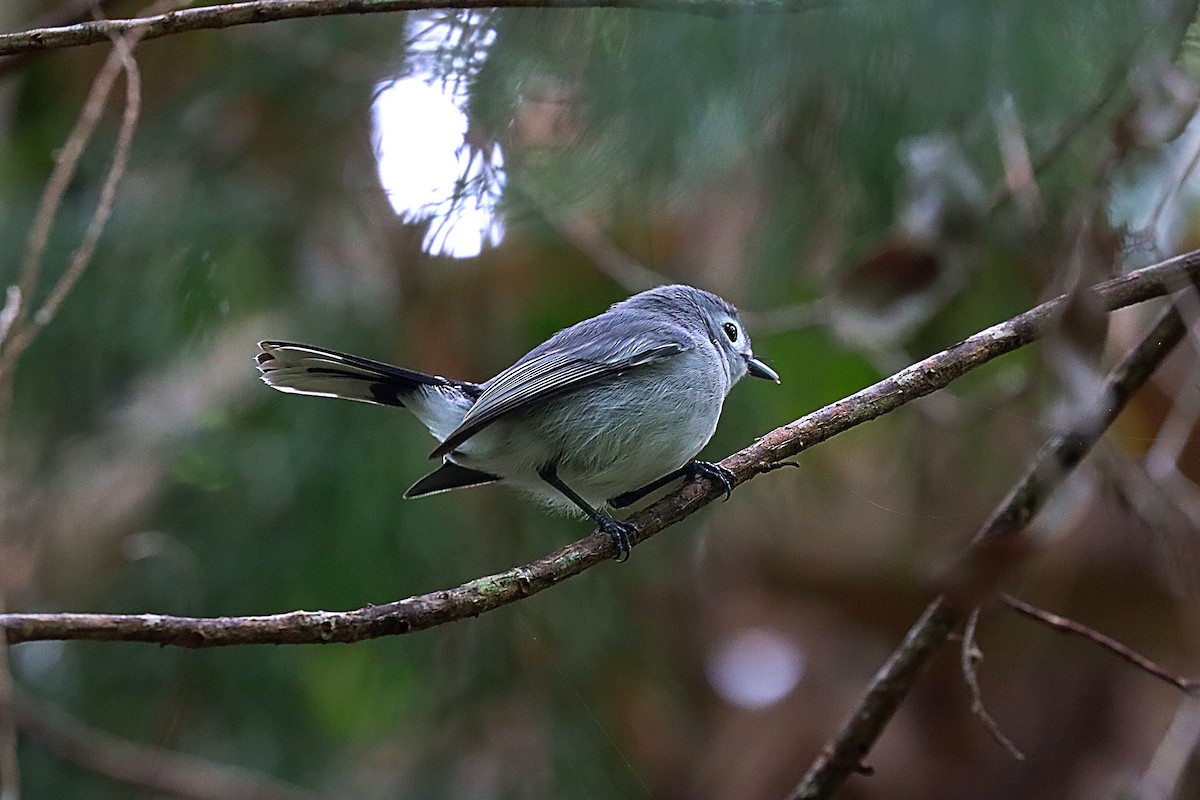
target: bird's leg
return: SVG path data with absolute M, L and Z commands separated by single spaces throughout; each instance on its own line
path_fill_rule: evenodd
M 619 495 L 609 500 L 609 504 L 616 508 L 625 508 L 657 490 L 680 478 L 694 478 L 698 476 L 704 476 L 723 488 L 726 500 L 731 493 L 735 476 L 727 469 L 717 464 L 704 461 L 695 460 L 641 487 Z
M 633 543 L 630 536 L 635 529 L 632 524 L 614 519 L 594 508 L 559 478 L 554 466 L 550 465 L 539 470 L 540 477 L 560 492 L 595 522 L 599 531 L 606 533 L 611 537 L 617 550 L 616 561 L 626 561 L 630 555 Z
M 678 479 L 688 476 L 691 464 L 679 468 L 643 486 L 621 494 L 610 499 L 608 504 L 616 508 L 624 508 L 640 500 L 655 491 Z

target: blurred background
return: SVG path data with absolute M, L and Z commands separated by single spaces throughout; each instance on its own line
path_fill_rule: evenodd
M 426 470 L 431 441 L 416 421 L 391 409 L 278 394 L 259 383 L 252 359 L 260 338 L 290 338 L 464 379 L 485 380 L 556 330 L 657 282 L 683 281 L 720 293 L 741 307 L 757 351 L 784 379 L 738 385 L 705 457 L 716 461 L 763 434 L 1054 295 L 1200 245 L 1196 2 L 800 2 L 784 13 L 761 7 L 718 14 L 606 9 L 431 12 L 309 19 L 171 36 L 138 45 L 142 110 L 111 220 L 81 281 L 20 361 L 4 426 L 0 591 L 7 610 L 233 615 L 357 607 L 452 586 L 535 558 L 589 531 L 496 486 L 407 502 L 400 493 Z M 246 647 L 196 651 L 120 643 L 30 643 L 9 648 L 8 664 L 23 706 L 18 757 L 24 797 L 108 798 L 173 796 L 118 779 L 122 763 L 217 783 L 204 769 L 245 771 L 219 797 L 749 799 L 786 797 L 935 590 L 937 577 L 1048 438 L 1144 330 L 1152 308 L 1100 316 L 1082 299 L 1045 342 L 999 360 L 935 395 L 802 454 L 798 468 L 765 475 L 637 549 L 630 563 L 604 565 L 516 605 L 418 634 L 348 646 Z M 1177 692 L 1100 651 L 995 608 L 980 621 L 982 698 L 1027 760 L 1014 761 L 974 717 L 954 646 L 937 659 L 868 758 L 874 777 L 853 776 L 839 798 L 1200 798 L 1193 752 L 1200 719 Z M 1036 523 L 1043 549 L 1013 588 L 1024 597 L 1117 637 L 1180 674 L 1200 672 L 1200 486 L 1196 346 L 1182 345 Z M 109 48 L 104 44 L 0 62 L 0 281 L 16 284 L 40 194 Z M 88 226 L 113 154 L 125 88 L 120 81 L 66 192 L 47 247 L 37 298 L 46 297 Z M 90 17 L 93 4 L 15 0 L 0 4 L 3 31 Z M 102 14 L 133 15 L 140 3 L 108 0 Z

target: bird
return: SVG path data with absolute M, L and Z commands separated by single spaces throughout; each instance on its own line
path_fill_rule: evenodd
M 479 383 L 433 375 L 332 350 L 286 341 L 262 341 L 255 359 L 263 382 L 281 392 L 343 399 L 408 409 L 439 442 L 430 454 L 441 465 L 414 483 L 403 495 L 412 498 L 494 483 L 506 483 L 533 496 L 550 509 L 588 517 L 613 540 L 617 561 L 629 558 L 633 525 L 613 517 L 610 510 L 625 508 L 675 480 L 704 475 L 730 493 L 735 476 L 721 466 L 695 458 L 714 434 L 727 392 L 745 375 L 780 382 L 779 374 L 755 356 L 736 308 L 719 296 L 686 284 L 654 287 L 616 303 L 602 313 L 561 330 L 489 380 Z

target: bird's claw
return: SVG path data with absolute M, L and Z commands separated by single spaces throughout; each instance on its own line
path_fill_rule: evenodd
M 629 523 L 613 519 L 609 517 L 601 517 L 597 522 L 597 531 L 609 534 L 616 548 L 617 552 L 613 559 L 619 562 L 624 562 L 629 558 L 633 544 L 631 536 L 636 527 Z
M 715 463 L 697 460 L 692 462 L 689 472 L 690 477 L 703 476 L 719 485 L 724 491 L 724 500 L 728 500 L 734 487 L 736 476 L 729 470 Z

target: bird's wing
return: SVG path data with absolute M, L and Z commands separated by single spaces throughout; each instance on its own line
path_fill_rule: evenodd
M 582 347 L 560 350 L 535 351 L 498 375 L 489 383 L 458 426 L 430 456 L 435 458 L 451 452 L 460 444 L 504 415 L 534 403 L 554 397 L 585 384 L 638 367 L 658 362 L 684 352 L 690 346 L 678 341 L 631 343 L 614 349 L 608 357 L 587 352 L 593 347 Z

